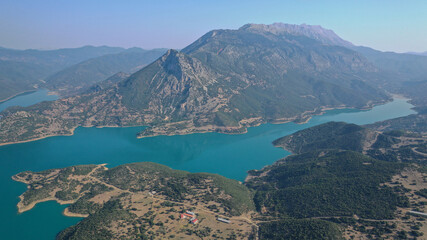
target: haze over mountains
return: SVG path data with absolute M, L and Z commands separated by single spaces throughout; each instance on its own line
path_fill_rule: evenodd
M 79 48 L 52 50 L 19 50 L 0 48 L 0 83 L 2 87 L 0 90 L 0 100 L 8 98 L 22 92 L 29 91 L 39 88 L 47 88 L 51 90 L 59 90 L 64 94 L 75 93 L 77 88 L 83 88 L 108 77 L 120 71 L 132 73 L 161 56 L 166 50 L 161 49 L 147 50 L 136 48 L 127 49 L 115 47 L 100 47 L 87 46 Z
M 47 88 L 56 90 L 66 95 L 73 93 L 78 93 L 78 90 L 84 89 L 113 75 L 119 72 L 134 73 L 153 61 L 165 53 L 167 49 L 160 49 L 146 50 L 138 48 L 131 48 L 115 54 L 109 54 L 87 60 L 64 69 L 50 76 L 46 80 L 46 86 Z
M 42 83 L 41 80 L 54 73 L 64 68 L 85 60 L 91 58 L 101 56 L 107 54 L 117 53 L 124 50 L 123 48 L 99 47 L 86 46 L 81 48 L 71 49 L 64 49 L 44 51 L 36 50 L 19 50 L 0 48 L 0 82 L 2 86 L 0 90 L 0 100 L 8 98 L 21 92 L 32 90 L 39 84 Z
M 423 52 L 407 52 L 407 54 L 411 54 L 418 55 L 427 56 L 427 51 Z
M 319 113 L 325 108 L 350 107 L 365 108 L 391 99 L 385 90 L 406 94 L 421 102 L 423 97 L 412 88 L 407 87 L 407 83 L 424 86 L 427 57 L 405 54 L 385 53 L 362 47 L 356 47 L 336 35 L 333 31 L 310 25 L 293 25 L 279 23 L 271 25 L 248 24 L 236 30 L 212 30 L 181 51 L 170 50 L 154 62 L 123 80 L 119 77 L 102 86 L 98 85 L 80 95 L 50 103 L 41 104 L 25 109 L 20 108 L 6 111 L 0 121 L 0 135 L 3 142 L 23 141 L 46 136 L 68 134 L 77 126 L 125 126 L 144 125 L 151 126 L 139 135 L 146 136 L 164 134 L 182 134 L 211 131 L 235 133 L 245 131 L 246 127 L 267 122 L 278 122 L 307 119 L 312 113 Z M 130 71 L 141 66 L 133 61 L 135 51 L 129 50 L 111 55 L 106 55 L 75 65 L 48 78 L 47 85 L 57 89 L 73 89 L 86 88 L 125 68 Z M 162 51 L 143 52 L 145 61 Z M 37 127 L 29 126 L 27 118 L 37 119 Z M 22 126 L 17 132 L 14 125 Z

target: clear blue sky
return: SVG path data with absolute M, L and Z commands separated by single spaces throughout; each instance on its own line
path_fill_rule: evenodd
M 376 49 L 399 52 L 414 51 L 427 51 L 427 0 L 340 0 L 330 1 L 314 0 L 283 0 L 279 1 L 243 0 L 239 1 L 227 0 L 155 0 L 149 1 L 137 0 L 0 0 L 0 46 L 21 49 L 31 48 L 42 49 L 49 49 L 90 45 L 104 45 L 128 47 L 156 48 L 160 47 L 171 48 L 183 48 L 208 31 L 214 29 L 235 29 L 247 23 L 262 23 L 267 24 L 278 22 L 297 24 L 303 23 L 317 25 L 334 30 L 341 37 L 358 45 L 370 46 Z

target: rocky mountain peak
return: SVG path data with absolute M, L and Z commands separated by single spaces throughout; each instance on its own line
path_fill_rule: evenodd
M 311 25 L 303 24 L 299 25 L 295 24 L 275 23 L 269 25 L 263 24 L 247 24 L 238 29 L 240 30 L 261 33 L 268 33 L 277 35 L 290 34 L 290 35 L 305 36 L 316 40 L 326 44 L 344 46 L 348 47 L 353 45 L 353 44 L 340 38 L 335 32 L 329 29 L 325 29 L 319 25 Z
M 162 57 L 160 63 L 164 69 L 167 73 L 173 75 L 177 78 L 180 79 L 182 74 L 182 70 L 181 65 L 182 67 L 182 62 L 185 61 L 183 54 L 178 52 L 178 51 L 171 49 L 167 51 L 167 53 L 163 56 Z
M 179 53 L 177 50 L 173 49 L 169 49 L 162 57 L 162 59 L 165 59 L 171 57 L 176 57 Z
M 181 66 L 188 64 L 192 64 L 194 60 L 190 57 L 184 53 L 178 51 L 173 49 L 170 49 L 162 56 L 159 62 L 164 68 L 168 69 L 175 66 L 172 65 Z

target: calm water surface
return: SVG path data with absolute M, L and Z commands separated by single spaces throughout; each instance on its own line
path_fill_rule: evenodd
M 28 106 L 44 101 L 50 101 L 58 99 L 58 95 L 48 95 L 49 91 L 45 89 L 41 89 L 34 92 L 26 93 L 21 94 L 7 101 L 3 102 L 0 103 L 0 111 L 2 111 L 7 108 L 11 106 L 22 106 L 24 107 Z
M 332 110 L 321 116 L 315 116 L 306 124 L 285 123 L 276 125 L 266 124 L 256 127 L 250 128 L 246 134 L 238 135 L 229 135 L 214 133 L 196 134 L 181 136 L 162 136 L 140 139 L 136 139 L 136 133 L 144 127 L 124 128 L 78 128 L 73 136 L 53 137 L 33 142 L 4 146 L 0 147 L 0 188 L 3 192 L 0 201 L 0 233 L 3 239 L 54 239 L 57 232 L 80 221 L 80 218 L 71 218 L 62 216 L 61 212 L 66 207 L 53 202 L 40 203 L 33 209 L 22 214 L 17 214 L 16 207 L 18 196 L 25 191 L 25 185 L 11 180 L 11 176 L 19 172 L 27 170 L 36 171 L 79 164 L 100 163 L 108 163 L 109 167 L 132 162 L 150 161 L 164 164 L 173 168 L 195 172 L 204 172 L 217 173 L 233 179 L 244 180 L 247 170 L 258 169 L 290 154 L 283 150 L 272 146 L 271 142 L 276 139 L 302 129 L 330 121 L 343 121 L 360 124 L 365 124 L 411 114 L 415 112 L 409 108 L 413 106 L 402 99 L 397 99 L 392 102 L 366 111 L 361 111 L 352 109 Z

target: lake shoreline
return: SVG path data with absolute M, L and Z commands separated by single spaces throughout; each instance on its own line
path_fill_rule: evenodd
M 324 114 L 328 111 L 335 110 L 350 109 L 354 109 L 362 111 L 370 110 L 374 107 L 383 105 L 392 102 L 396 99 L 404 99 L 408 101 L 411 99 L 402 98 L 397 96 L 391 99 L 391 100 L 374 103 L 368 103 L 365 106 L 358 108 L 346 106 L 340 106 L 334 107 L 326 106 L 322 106 L 314 110 L 309 110 L 304 112 L 297 116 L 288 118 L 284 118 L 271 121 L 259 121 L 252 125 L 248 123 L 248 126 L 226 127 L 211 126 L 211 129 L 205 130 L 202 128 L 186 128 L 178 130 L 174 132 L 166 133 L 162 133 L 156 132 L 152 134 L 142 135 L 138 133 L 137 138 L 139 139 L 160 136 L 166 136 L 187 135 L 192 134 L 213 133 L 213 132 L 233 135 L 236 134 L 244 134 L 248 132 L 248 128 L 257 127 L 263 124 L 283 124 L 293 122 L 297 124 L 305 124 L 309 122 L 314 116 L 320 116 Z
M 0 101 L 0 105 L 1 104 L 8 101 L 13 99 L 14 98 L 24 94 L 28 94 L 31 93 L 36 92 L 40 89 L 33 89 L 35 90 L 30 90 L 21 92 L 9 97 L 5 99 L 1 99 Z
M 11 145 L 15 144 L 26 143 L 40 140 L 52 137 L 63 136 L 73 136 L 74 134 L 74 132 L 77 127 L 74 128 L 70 130 L 71 132 L 70 134 L 56 135 L 52 135 L 40 137 L 33 139 L 12 142 L 0 143 L 0 147 L 3 146 Z
M 21 194 L 19 197 L 20 200 L 17 205 L 19 215 L 20 214 L 21 214 L 32 209 L 39 203 L 50 201 L 55 201 L 61 205 L 70 204 L 74 203 L 76 201 L 64 201 L 59 199 L 54 196 L 50 196 L 34 201 L 27 205 L 24 205 L 25 197 L 24 199 L 24 194 Z M 29 182 L 26 180 L 21 178 L 16 175 L 15 175 L 11 177 L 13 181 L 20 182 L 26 184 L 27 184 L 27 190 L 29 187 Z
M 265 121 L 259 121 L 252 125 L 249 122 L 248 126 L 228 127 L 224 127 L 212 126 L 212 129 L 206 130 L 199 130 L 192 128 L 188 128 L 169 133 L 162 134 L 162 133 L 143 135 L 136 133 L 136 138 L 139 139 L 160 136 L 168 136 L 185 135 L 194 134 L 211 133 L 215 132 L 224 134 L 228 134 L 232 135 L 237 134 L 244 134 L 248 132 L 248 128 L 257 127 L 263 124 L 283 124 L 291 122 L 298 124 L 305 124 L 311 120 L 315 116 L 320 116 L 324 114 L 328 111 L 334 110 L 351 109 L 356 109 L 362 111 L 369 110 L 376 106 L 380 106 L 394 101 L 396 99 L 403 99 L 408 101 L 411 99 L 404 98 L 400 98 L 400 96 L 394 96 L 394 94 L 392 100 L 373 103 L 368 102 L 367 105 L 360 108 L 357 108 L 345 106 L 339 106 L 335 107 L 325 106 L 319 107 L 318 109 L 306 111 L 295 117 L 278 119 L 269 122 Z M 139 126 L 97 126 L 77 126 L 71 129 L 69 134 L 57 134 L 39 137 L 37 138 L 20 141 L 8 142 L 0 143 L 0 147 L 8 145 L 24 143 L 40 140 L 51 137 L 62 136 L 73 136 L 76 128 L 81 127 L 85 127 L 89 128 L 93 127 L 100 128 L 116 128 L 139 127 L 144 127 L 151 128 L 148 126 L 143 125 Z M 226 131 L 217 131 L 221 129 Z
M 85 218 L 89 216 L 88 214 L 83 214 L 73 213 L 68 210 L 68 208 L 65 208 L 63 212 L 63 215 L 67 217 L 72 217 Z

